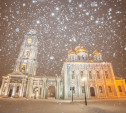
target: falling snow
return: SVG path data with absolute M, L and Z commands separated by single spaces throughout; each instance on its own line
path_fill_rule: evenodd
M 0 69 L 1 76 L 13 71 L 14 65 L 19 53 L 21 45 L 24 39 L 24 35 L 28 32 L 29 29 L 35 29 L 37 32 L 39 40 L 39 44 L 38 65 L 38 70 L 37 75 L 41 75 L 42 72 L 46 75 L 60 76 L 61 70 L 64 62 L 67 56 L 67 52 L 72 48 L 74 48 L 80 43 L 88 49 L 89 55 L 91 57 L 93 51 L 97 49 L 101 51 L 103 56 L 103 62 L 112 62 L 114 70 L 115 75 L 118 76 L 122 75 L 124 78 L 125 72 L 125 68 L 126 60 L 124 60 L 125 56 L 126 49 L 125 45 L 126 31 L 126 13 L 125 8 L 126 1 L 118 0 L 94 0 L 93 2 L 89 0 L 78 0 L 80 1 L 74 0 L 31 0 L 25 1 L 19 0 L 7 1 L 2 1 L 1 10 L 2 8 L 2 14 L 0 14 L 2 23 L 0 25 L 2 29 L 0 29 L 1 38 L 0 39 L 0 53 L 1 71 Z

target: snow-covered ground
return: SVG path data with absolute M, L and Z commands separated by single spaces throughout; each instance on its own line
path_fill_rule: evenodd
M 126 99 L 116 100 L 99 100 L 101 101 L 96 100 L 92 100 L 88 101 L 88 105 L 86 107 L 83 101 L 81 102 L 75 102 L 71 103 L 71 101 L 57 101 L 57 100 L 53 102 L 53 100 L 37 100 L 19 99 L 1 98 L 0 99 L 0 113 L 126 113 Z

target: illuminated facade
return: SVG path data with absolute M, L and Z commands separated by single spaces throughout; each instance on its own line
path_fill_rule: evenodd
M 75 48 L 75 50 L 72 50 L 68 52 L 68 57 L 66 60 L 66 62 L 64 62 L 62 70 L 62 75 L 64 79 L 64 99 L 68 99 L 72 97 L 71 91 L 70 89 L 74 88 L 73 94 L 74 92 L 74 97 L 75 99 L 84 98 L 85 92 L 86 92 L 87 99 L 88 98 L 111 98 L 122 97 L 126 97 L 126 90 L 125 83 L 125 79 L 117 79 L 114 74 L 111 63 L 107 63 L 103 62 L 101 53 L 98 51 L 97 50 L 92 53 L 92 59 L 90 59 L 89 60 L 88 55 L 89 57 L 87 49 L 84 48 L 80 45 Z
M 74 99 L 79 99 L 84 98 L 85 93 L 88 98 L 107 98 L 126 97 L 126 93 L 125 80 L 123 79 L 118 78 L 116 79 L 114 75 L 111 63 L 107 63 L 103 62 L 102 57 L 100 51 L 95 51 L 92 53 L 93 57 L 92 59 L 89 59 L 89 55 L 87 49 L 83 48 L 81 45 L 76 47 L 75 50 L 72 50 L 68 52 L 68 57 L 64 63 L 60 77 L 44 76 L 46 75 L 40 76 L 36 76 L 36 70 L 38 65 L 37 61 L 38 47 L 38 39 L 36 31 L 32 30 L 31 30 L 25 35 L 25 39 L 21 47 L 20 52 L 15 65 L 14 72 L 11 73 L 6 76 L 3 76 L 2 84 L 1 87 L 0 96 L 5 97 L 27 98 L 42 99 L 53 98 L 51 97 L 58 99 L 71 99 L 72 95 L 71 90 L 73 87 L 73 93 Z M 85 78 L 85 81 L 81 81 L 84 80 Z
M 3 76 L 3 77 L 0 94 L 3 97 L 15 97 L 36 98 L 41 98 L 39 99 L 53 97 L 58 98 L 62 98 L 61 95 L 63 95 L 61 91 L 63 88 L 63 82 L 61 78 L 59 77 L 50 77 L 42 76 L 44 77 L 34 76 L 36 75 L 37 63 L 38 43 L 38 39 L 37 34 L 35 30 L 31 30 L 25 35 L 25 39 L 21 47 L 19 55 L 15 65 L 14 72 L 11 73 L 6 76 Z

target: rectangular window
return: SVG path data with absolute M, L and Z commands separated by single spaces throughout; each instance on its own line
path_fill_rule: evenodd
M 97 73 L 97 78 L 100 79 L 100 74 L 98 70 Z
M 72 79 L 75 79 L 74 71 L 72 71 Z
M 89 71 L 89 79 L 92 79 L 92 73 L 93 72 Z
M 122 90 L 121 86 L 118 86 L 119 93 L 120 92 L 122 92 Z
M 80 71 L 80 75 L 82 79 L 83 77 L 83 71 Z
M 109 93 L 113 93 L 112 92 L 111 86 L 108 86 L 108 89 Z
M 99 86 L 99 92 L 102 93 L 103 93 L 103 91 L 102 86 Z
M 105 77 L 108 78 L 110 78 L 108 76 L 108 72 L 106 70 L 105 73 Z

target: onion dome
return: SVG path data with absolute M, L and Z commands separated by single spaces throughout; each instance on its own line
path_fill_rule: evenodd
M 87 48 L 81 48 L 76 52 L 78 53 L 85 52 L 83 53 L 87 53 L 89 52 L 85 49 Z
M 68 58 L 67 60 L 66 58 L 65 62 L 69 62 Z
M 100 55 L 101 53 L 101 52 L 97 50 L 93 52 L 93 55 Z
M 82 53 L 80 52 L 88 53 L 87 49 L 82 47 L 81 44 L 79 47 L 78 45 L 75 49 L 76 53 Z
M 73 50 L 69 50 L 71 51 L 68 51 L 68 55 L 72 54 L 76 54 L 77 53 Z

